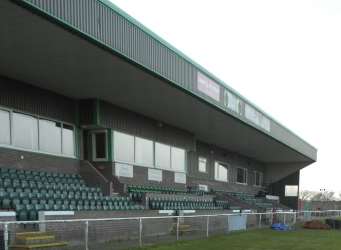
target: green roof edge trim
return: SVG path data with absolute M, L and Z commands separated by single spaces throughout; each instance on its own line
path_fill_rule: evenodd
M 24 7 L 29 7 L 30 9 L 39 11 L 42 15 L 47 17 L 51 20 L 54 20 L 66 27 L 69 30 L 75 31 L 106 48 L 123 57 L 128 59 L 134 63 L 152 72 L 162 78 L 172 83 L 177 87 L 179 87 L 194 96 L 195 96 L 221 110 L 239 120 L 254 128 L 260 132 L 269 135 L 273 139 L 291 148 L 297 152 L 315 161 L 316 161 L 315 156 L 310 156 L 285 142 L 271 135 L 269 132 L 265 131 L 243 117 L 241 117 L 229 111 L 206 99 L 204 99 L 193 92 L 180 86 L 175 82 L 161 75 L 157 72 L 138 62 L 126 55 L 107 45 L 90 34 L 85 33 L 76 27 L 33 4 L 30 0 L 11 0 Z M 109 8 L 127 20 L 160 43 L 180 56 L 188 62 L 196 67 L 200 71 L 205 74 L 220 85 L 235 94 L 241 99 L 265 115 L 284 129 L 286 130 L 317 152 L 316 148 L 286 127 L 284 126 L 246 98 L 242 96 L 239 92 L 235 90 L 219 79 L 203 67 L 191 59 L 145 26 L 132 17 L 113 3 L 108 0 L 94 0 Z

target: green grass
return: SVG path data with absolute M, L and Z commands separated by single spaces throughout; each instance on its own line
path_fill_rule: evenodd
M 222 249 L 231 250 L 341 250 L 341 231 L 329 230 L 331 231 L 313 230 L 302 230 L 286 232 L 278 232 L 265 229 L 267 230 L 256 230 L 245 232 L 231 233 L 230 235 L 213 237 L 206 240 L 182 241 L 173 244 L 148 247 L 142 248 L 146 250 L 190 250 L 224 250 Z

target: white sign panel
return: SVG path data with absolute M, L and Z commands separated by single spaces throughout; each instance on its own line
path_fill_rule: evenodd
M 206 95 L 219 102 L 220 100 L 220 86 L 215 82 L 203 74 L 199 72 L 197 74 L 197 86 L 198 90 Z
M 179 173 L 175 172 L 174 175 L 174 182 L 177 183 L 186 184 L 186 174 L 184 173 Z
M 199 184 L 198 187 L 198 189 L 202 191 L 206 191 L 207 193 L 208 189 L 208 186 L 207 185 Z
M 270 132 L 270 120 L 267 118 L 262 114 L 249 105 L 247 104 L 245 104 L 245 117 L 252 122 L 267 131 Z
M 115 176 L 122 177 L 133 178 L 133 166 L 128 164 L 119 163 L 115 163 Z
M 155 169 L 149 168 L 148 171 L 148 180 L 151 181 L 156 181 L 161 182 L 162 180 L 162 170 Z
M 298 195 L 298 186 L 296 185 L 286 185 L 285 188 L 285 196 L 288 197 L 297 197 Z

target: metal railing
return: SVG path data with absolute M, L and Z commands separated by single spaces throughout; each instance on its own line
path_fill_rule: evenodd
M 4 249 L 8 250 L 15 242 L 16 233 L 28 231 L 47 232 L 55 236 L 57 241 L 64 241 L 68 243 L 66 249 L 104 250 L 107 249 L 119 249 L 139 247 L 162 243 L 169 243 L 181 240 L 201 239 L 211 237 L 209 236 L 227 234 L 234 231 L 255 229 L 268 228 L 274 223 L 283 223 L 293 227 L 299 222 L 304 222 L 310 220 L 317 219 L 341 217 L 341 210 L 329 210 L 327 211 L 309 211 L 287 212 L 249 213 L 216 214 L 196 215 L 170 216 L 140 217 L 112 218 L 88 219 L 49 220 L 41 221 L 14 221 L 0 222 L 0 227 L 3 231 Z

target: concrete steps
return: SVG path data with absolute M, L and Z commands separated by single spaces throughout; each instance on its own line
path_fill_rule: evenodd
M 65 242 L 56 241 L 55 237 L 52 233 L 44 232 L 24 232 L 20 233 L 17 233 L 15 239 L 15 243 L 9 247 L 12 250 L 25 250 L 32 249 L 47 250 L 51 250 L 64 249 L 67 245 L 67 243 Z

